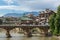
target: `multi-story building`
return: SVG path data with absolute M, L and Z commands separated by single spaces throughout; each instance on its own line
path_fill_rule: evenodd
M 44 25 L 48 25 L 49 16 L 53 14 L 54 13 L 56 13 L 54 11 L 47 9 L 44 11 L 40 12 L 39 17 L 38 15 L 39 23 L 39 24 Z

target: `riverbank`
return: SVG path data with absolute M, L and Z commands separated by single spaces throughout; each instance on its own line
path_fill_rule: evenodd
M 56 38 L 58 38 L 60 40 L 60 36 L 56 36 Z

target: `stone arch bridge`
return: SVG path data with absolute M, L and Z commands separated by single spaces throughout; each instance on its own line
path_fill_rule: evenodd
M 34 28 L 38 28 L 43 30 L 45 36 L 48 32 L 49 26 L 47 25 L 42 25 L 44 26 L 40 25 L 0 25 L 0 28 L 2 28 L 6 30 L 6 33 L 7 37 L 11 37 L 10 33 L 10 29 L 11 30 L 15 28 L 22 28 L 27 34 L 25 35 L 29 36 L 33 36 L 31 34 L 31 31 L 30 30 Z

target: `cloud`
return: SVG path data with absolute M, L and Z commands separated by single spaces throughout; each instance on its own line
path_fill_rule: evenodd
M 60 0 L 2 0 L 5 1 L 6 3 L 8 3 L 9 6 L 4 6 L 4 8 L 6 8 L 6 9 L 14 9 L 14 10 L 25 10 L 25 11 L 39 11 L 39 10 L 43 10 L 47 8 L 50 8 L 50 9 L 56 10 L 57 7 L 60 4 Z M 11 6 L 11 4 L 15 6 Z M 13 3 L 14 3 L 14 4 Z M 17 5 L 18 4 L 18 5 Z M 1 6 L 2 7 L 2 6 Z M 1 9 L 2 9 L 2 8 Z
M 26 11 L 30 11 L 29 8 L 28 8 L 21 6 L 16 6 L 13 5 L 9 6 L 0 6 L 0 10 L 4 9 L 13 10 L 17 10 L 20 11 L 18 10 Z
M 15 2 L 12 1 L 14 0 L 2 0 L 5 2 L 9 5 Z
M 56 10 L 57 6 L 60 4 L 60 0 L 18 0 L 20 1 L 15 0 L 19 5 L 27 8 L 30 10 L 34 10 L 38 11 L 39 10 L 43 10 L 47 8 L 49 8 L 53 10 Z

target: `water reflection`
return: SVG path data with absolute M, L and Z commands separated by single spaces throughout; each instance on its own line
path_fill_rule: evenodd
M 51 37 L 46 37 L 36 36 L 38 37 L 34 36 L 32 37 L 28 37 L 21 35 L 23 36 L 20 36 L 21 34 L 18 36 L 17 37 L 17 33 L 16 36 L 12 36 L 12 38 L 5 38 L 7 37 L 3 35 L 3 37 L 0 36 L 0 40 L 59 40 L 57 38 Z M 0 33 L 0 35 L 1 35 L 1 34 Z
M 6 38 L 5 31 L 3 33 L 1 30 L 0 35 L 0 40 L 59 40 L 57 38 L 53 37 L 44 37 L 37 35 L 33 35 L 33 37 L 28 37 L 24 36 L 24 34 L 15 33 L 11 33 L 12 37 L 13 38 Z

